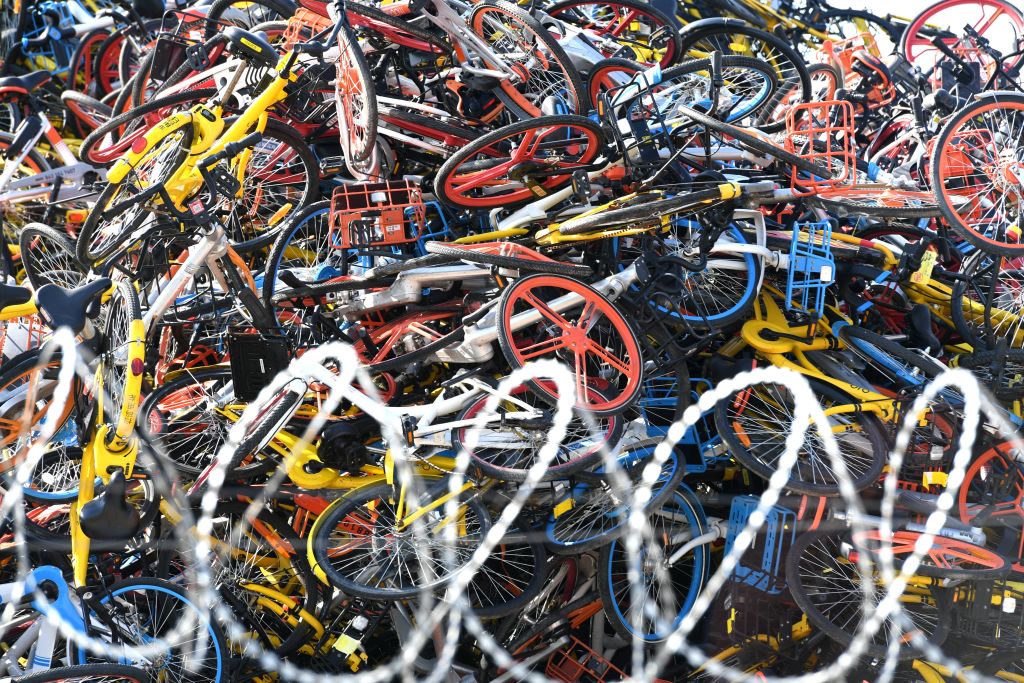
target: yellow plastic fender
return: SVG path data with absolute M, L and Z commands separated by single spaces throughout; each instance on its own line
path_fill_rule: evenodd
M 156 125 L 141 138 L 133 142 L 132 149 L 118 160 L 107 173 L 107 181 L 114 184 L 122 182 L 126 176 L 154 147 L 159 142 L 175 131 L 186 125 L 192 125 L 193 112 L 178 112 Z

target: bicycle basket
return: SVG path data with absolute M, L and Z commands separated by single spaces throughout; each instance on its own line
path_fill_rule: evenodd
M 28 49 L 23 47 L 22 54 L 36 68 L 49 70 L 55 74 L 63 73 L 69 68 L 76 46 L 76 41 L 67 39 L 55 39 L 51 38 L 44 46 Z M 66 2 L 47 2 L 40 3 L 29 10 L 23 28 L 23 37 L 30 40 L 41 37 L 50 29 L 43 16 L 48 15 L 58 19 L 57 27 L 62 28 L 71 27 L 75 22 Z
M 957 630 L 966 640 L 985 647 L 1006 648 L 1021 648 L 1024 644 L 1024 590 L 1019 582 L 989 580 L 973 582 L 958 595 Z
M 664 164 L 664 159 L 676 151 L 670 139 L 671 128 L 666 121 L 665 111 L 672 108 L 673 100 L 657 94 L 655 89 L 661 78 L 660 70 L 648 70 L 636 74 L 621 85 L 611 88 L 599 96 L 598 119 L 603 118 L 606 127 L 611 133 L 622 157 L 631 168 L 656 168 Z M 667 150 L 668 154 L 664 158 L 659 150 Z
M 288 19 L 287 27 L 283 35 L 281 50 L 285 52 L 290 51 L 298 43 L 309 41 L 313 36 L 334 25 L 329 18 L 300 6 L 293 16 Z
M 568 643 L 554 652 L 548 659 L 545 669 L 545 674 L 552 679 L 569 683 L 574 683 L 582 681 L 597 682 L 624 680 L 628 675 L 575 636 L 571 636 Z
M 832 225 L 827 219 L 820 222 L 795 223 L 790 245 L 786 292 L 786 309 L 808 315 L 813 320 L 819 319 L 822 313 L 826 289 L 834 282 L 835 262 L 831 252 L 831 239 Z
M 796 512 L 777 505 L 768 510 L 765 521 L 752 543 L 743 553 L 732 574 L 731 581 L 749 586 L 765 594 L 778 595 L 786 589 L 783 562 L 796 535 Z M 726 555 L 731 551 L 739 534 L 745 527 L 750 516 L 757 507 L 760 499 L 755 496 L 738 496 L 732 500 L 729 518 L 729 528 L 725 548 Z
M 329 244 L 336 249 L 356 249 L 393 246 L 415 241 L 419 238 L 424 222 L 425 208 L 420 187 L 408 180 L 344 185 L 337 187 L 332 195 L 329 237 Z
M 736 582 L 729 582 L 724 601 L 726 613 L 726 631 L 731 642 L 755 647 L 759 643 L 770 650 L 773 657 L 785 657 L 794 653 L 796 643 L 793 637 L 794 627 L 805 617 L 787 593 L 776 595 L 767 594 L 753 586 Z
M 256 333 L 229 331 L 227 339 L 233 386 L 236 398 L 243 400 L 252 400 L 279 372 L 287 367 L 290 357 L 288 344 L 285 338 Z
M 797 104 L 788 109 L 786 119 L 785 149 L 828 171 L 825 177 L 809 175 L 791 166 L 791 188 L 797 196 L 807 196 L 825 188 L 830 188 L 855 181 L 855 169 L 856 149 L 854 139 L 854 110 L 850 101 L 840 100 Z
M 190 58 L 189 49 L 203 43 L 209 21 L 203 13 L 187 10 L 169 12 L 164 24 L 165 29 L 158 34 L 153 53 L 150 73 L 152 78 L 162 81 L 169 77 Z M 223 22 L 217 22 L 217 28 L 222 29 L 231 25 Z M 202 63 L 197 63 L 196 67 L 202 67 Z M 171 27 L 170 20 L 175 22 Z

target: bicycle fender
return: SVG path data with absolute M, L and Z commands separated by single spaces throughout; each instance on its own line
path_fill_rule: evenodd
M 156 144 L 175 131 L 187 125 L 191 125 L 193 114 L 189 112 L 180 112 L 166 119 L 155 126 L 142 137 L 134 142 L 130 151 L 118 160 L 107 173 L 107 179 L 109 183 L 120 183 L 126 176 Z

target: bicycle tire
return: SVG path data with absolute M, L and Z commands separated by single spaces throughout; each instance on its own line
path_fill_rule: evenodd
M 204 37 L 207 41 L 222 31 L 222 25 L 227 22 L 223 19 L 225 13 L 235 4 L 246 5 L 246 11 L 250 10 L 252 6 L 260 6 L 265 12 L 277 14 L 276 18 L 265 14 L 255 18 L 250 14 L 247 18 L 251 22 L 241 27 L 247 30 L 260 23 L 277 20 L 288 20 L 295 12 L 298 6 L 289 0 L 214 0 L 209 6 L 206 14 L 207 18 Z
M 645 34 L 649 39 L 657 33 L 659 39 L 664 36 L 668 39 L 663 56 L 658 62 L 662 68 L 667 68 L 678 62 L 683 55 L 681 39 L 676 28 L 676 20 L 650 3 L 637 0 L 611 0 L 607 3 L 596 0 L 561 0 L 544 8 L 546 14 L 562 21 L 566 21 L 586 30 L 588 26 L 582 25 L 578 19 L 589 20 L 594 18 L 583 12 L 575 15 L 570 11 L 583 5 L 598 6 L 605 10 L 611 7 L 623 7 L 629 10 L 628 17 L 634 21 L 636 16 L 648 16 L 662 27 Z M 633 51 L 638 58 L 638 50 L 627 43 L 622 46 Z M 615 35 L 620 38 L 621 32 Z M 606 58 L 613 55 L 605 54 Z
M 106 136 L 111 135 L 120 128 L 134 122 L 140 122 L 142 117 L 165 108 L 192 102 L 204 102 L 217 93 L 216 89 L 201 89 L 166 95 L 133 107 L 127 112 L 114 117 L 86 136 L 80 148 L 80 158 L 95 165 L 111 165 L 125 151 L 129 148 L 130 144 L 123 144 L 104 153 L 96 148 Z M 137 134 L 131 140 L 137 139 L 150 128 L 132 131 Z M 123 140 L 125 136 L 119 136 L 118 141 Z
M 517 614 L 541 592 L 547 579 L 546 565 L 547 553 L 543 544 L 534 538 L 534 534 L 527 531 L 523 540 L 515 539 L 508 541 L 504 539 L 497 544 L 466 589 L 472 611 L 477 617 L 489 619 Z M 529 579 L 524 582 L 521 577 L 500 576 L 496 579 L 488 576 L 488 568 L 492 563 L 504 568 L 520 573 L 528 573 Z M 504 598 L 486 605 L 482 604 L 481 594 L 496 585 L 503 586 Z M 516 537 L 524 534 L 513 529 L 512 535 Z
M 509 172 L 515 168 L 512 158 L 500 151 L 496 145 L 520 135 L 558 136 L 564 130 L 582 131 L 584 142 L 575 142 L 575 147 L 586 146 L 583 150 L 573 156 L 572 164 L 582 168 L 593 162 L 603 150 L 603 134 L 600 127 L 588 118 L 572 115 L 540 117 L 532 120 L 518 121 L 475 139 L 446 161 L 437 171 L 434 182 L 435 195 L 447 204 L 463 208 L 486 209 L 501 207 L 510 208 L 522 205 L 562 188 L 571 182 L 571 167 L 559 166 L 568 170 L 565 174 L 550 174 L 533 189 L 521 182 L 522 187 L 510 189 L 499 194 L 477 194 L 464 196 L 456 192 L 457 174 L 463 164 L 480 164 L 471 160 L 478 155 L 484 155 L 486 164 L 506 164 Z M 480 172 L 475 166 L 471 166 L 467 173 Z M 522 161 L 533 161 L 533 153 L 528 151 L 530 159 Z M 482 182 L 490 182 L 499 176 Z M 471 188 L 472 193 L 480 188 Z
M 814 626 L 822 630 L 830 639 L 844 646 L 849 645 L 853 638 L 852 632 L 864 617 L 861 613 L 863 598 L 858 586 L 862 580 L 855 563 L 835 560 L 840 554 L 841 532 L 820 529 L 799 534 L 789 549 L 785 561 L 785 575 L 792 597 Z M 831 583 L 832 593 L 840 597 L 848 596 L 849 609 L 827 613 L 821 606 L 825 603 L 813 599 L 803 579 L 800 567 L 801 560 L 813 561 L 821 565 L 818 575 Z M 932 588 L 930 598 L 934 605 L 922 601 L 912 607 L 921 612 L 926 606 L 935 620 L 935 626 L 927 638 L 932 645 L 941 646 L 952 629 L 952 599 L 944 588 Z M 888 657 L 888 642 L 877 639 L 880 634 L 876 633 L 875 640 L 867 642 L 866 653 L 876 657 Z M 918 649 L 911 647 L 900 647 L 898 657 L 902 660 L 913 658 L 918 655 Z M 856 617 L 850 616 L 854 609 L 859 616 L 857 625 L 852 623 Z M 851 586 L 847 591 L 837 587 L 847 583 Z M 904 603 L 904 611 L 911 611 L 908 603 Z M 921 624 L 915 621 L 915 625 L 921 630 Z M 876 588 L 876 597 L 880 589 Z M 842 625 L 836 624 L 841 619 Z M 845 583 L 839 584 L 841 578 Z
M 212 580 L 225 589 L 225 578 L 233 584 L 233 592 L 237 598 L 235 608 L 269 612 L 279 618 L 278 623 L 271 625 L 272 634 L 260 633 L 263 646 L 281 658 L 295 652 L 307 642 L 313 627 L 295 613 L 298 624 L 293 628 L 287 621 L 292 609 L 280 614 L 260 604 L 258 592 L 248 590 L 245 585 L 266 583 L 272 589 L 280 591 L 287 586 L 290 591 L 284 594 L 294 602 L 293 609 L 315 614 L 320 596 L 319 583 L 304 557 L 304 542 L 281 515 L 265 508 L 260 508 L 254 519 L 259 525 L 243 522 L 247 518 L 249 503 L 227 501 L 218 503 L 215 511 L 216 523 L 228 525 L 229 538 L 219 538 L 213 552 L 218 556 L 214 564 Z M 267 628 L 259 615 L 252 615 L 255 628 L 260 631 Z M 253 595 L 251 607 L 246 597 L 250 591 Z M 233 567 L 232 562 L 240 560 L 241 567 Z M 239 614 L 239 618 L 244 621 L 247 615 Z
M 293 204 L 289 214 L 294 215 L 320 198 L 320 182 L 319 164 L 313 151 L 301 136 L 285 124 L 274 119 L 268 119 L 263 138 L 247 156 L 248 162 L 241 188 L 242 198 L 224 198 L 229 207 L 228 216 L 224 218 L 225 231 L 233 248 L 240 253 L 247 253 L 261 249 L 271 244 L 286 224 L 291 215 L 278 216 L 275 225 L 269 225 L 269 219 L 275 217 L 287 202 Z M 268 208 L 270 215 L 263 219 L 265 227 L 253 237 L 245 238 L 261 220 L 256 215 L 256 196 L 265 204 L 267 194 L 265 182 L 253 185 L 258 179 L 252 168 L 257 152 L 273 141 L 277 142 L 277 148 L 269 153 L 265 167 L 277 172 L 287 164 L 286 172 L 290 177 L 300 172 L 303 177 L 302 182 L 289 183 L 285 189 L 286 197 L 270 197 Z M 279 152 L 283 147 L 290 148 L 287 159 Z M 227 118 L 224 123 L 227 128 L 235 119 Z M 291 196 L 297 188 L 299 196 Z M 234 157 L 227 162 L 231 163 L 239 157 Z M 242 226 L 247 223 L 248 229 Z
M 130 207 L 127 211 L 115 201 L 122 189 L 130 187 L 147 161 L 160 163 L 162 154 L 168 154 L 167 159 L 161 163 L 161 177 L 152 179 L 140 178 L 140 183 L 150 188 L 162 183 L 187 159 L 194 134 L 193 124 L 189 121 L 183 126 L 168 131 L 137 163 L 119 183 L 108 183 L 89 212 L 77 238 L 76 253 L 83 266 L 90 269 L 119 252 L 125 246 L 125 241 L 148 220 L 149 212 L 140 203 Z M 99 235 L 101 229 L 109 229 L 110 218 L 121 217 L 133 209 L 137 209 L 117 230 L 113 237 L 95 247 L 90 244 L 93 238 Z M 178 141 L 171 138 L 178 133 L 182 134 Z
M 46 671 L 21 676 L 13 679 L 12 683 L 150 683 L 151 679 L 148 673 L 144 670 L 136 667 L 114 664 L 95 663 L 60 667 L 50 669 Z
M 1014 145 L 1012 136 L 1005 143 L 995 143 L 1004 135 L 1013 136 L 1014 127 L 1008 114 L 1003 113 L 993 131 L 989 129 L 984 116 L 986 112 L 1005 107 L 1015 110 L 1017 121 L 1024 122 L 1024 95 L 1001 92 L 976 99 L 960 109 L 947 119 L 935 139 L 935 150 L 931 156 L 931 181 L 942 216 L 957 233 L 974 246 L 989 253 L 1012 257 L 1024 255 L 1024 243 L 1018 240 L 1013 243 L 989 236 L 967 220 L 973 218 L 978 226 L 986 226 L 988 210 L 980 213 L 978 204 L 983 192 L 977 192 L 977 201 L 961 202 L 965 198 L 957 194 L 957 189 L 977 179 L 991 184 L 992 188 L 1001 194 L 988 174 L 1000 174 L 999 165 L 1004 157 L 1013 155 L 1008 145 Z M 1001 229 L 1016 229 L 1021 219 L 1021 207 L 1017 206 L 1016 221 L 1011 213 L 1005 216 L 991 216 L 998 234 Z M 957 149 L 957 134 L 965 135 L 960 144 L 970 144 L 969 140 L 992 140 L 990 147 L 963 151 Z M 977 168 L 979 164 L 993 165 L 993 169 Z M 968 127 L 960 131 L 961 125 Z M 1024 144 L 1017 140 L 1017 146 Z
M 608 210 L 577 218 L 571 218 L 559 225 L 558 232 L 564 235 L 579 235 L 606 229 L 622 229 L 643 223 L 660 223 L 660 219 L 670 213 L 685 211 L 689 213 L 701 204 L 712 203 L 717 200 L 724 201 L 718 187 L 689 193 L 685 195 L 647 201 L 637 206 L 629 206 Z M 643 196 L 638 196 L 632 199 L 639 200 Z
M 337 544 L 332 540 L 332 532 L 342 524 L 348 533 L 372 532 L 375 525 L 394 525 L 386 519 L 395 512 L 388 509 L 388 501 L 397 495 L 396 487 L 386 482 L 361 487 L 336 500 L 319 516 L 310 533 L 308 546 L 311 566 L 325 577 L 328 584 L 350 595 L 370 600 L 390 601 L 413 598 L 424 591 L 444 588 L 451 576 L 435 576 L 425 585 L 404 585 L 384 587 L 368 584 L 376 582 L 374 576 L 366 571 L 368 563 L 362 563 L 355 577 L 344 574 L 333 565 L 331 547 Z M 482 539 L 491 527 L 490 516 L 478 498 L 472 497 L 464 501 L 465 510 L 460 515 L 464 518 L 470 517 L 469 510 L 476 518 L 476 527 L 472 533 Z M 345 519 L 365 505 L 372 505 L 374 510 L 372 526 L 361 521 L 350 527 Z M 429 489 L 446 484 L 444 479 L 431 480 L 420 476 L 417 486 L 420 493 L 430 497 Z M 441 558 L 433 562 L 436 572 L 444 571 L 445 563 Z M 406 567 L 418 566 L 418 561 L 411 561 Z M 470 524 L 463 520 L 459 524 L 470 529 Z M 405 495 L 412 496 L 411 489 Z M 367 547 L 360 543 L 359 548 Z M 452 575 L 459 570 L 453 569 Z
M 664 566 L 665 571 L 672 573 L 669 600 L 683 603 L 671 605 L 676 615 L 667 626 L 668 632 L 648 629 L 638 629 L 632 614 L 637 611 L 644 612 L 648 604 L 659 610 L 670 605 L 657 605 L 661 592 L 655 587 L 653 597 L 649 587 L 643 592 L 647 601 L 637 610 L 630 610 L 628 606 L 632 601 L 634 586 L 627 580 L 623 582 L 623 570 L 629 566 L 628 554 L 624 551 L 621 539 L 614 539 L 600 549 L 598 557 L 597 586 L 605 613 L 613 629 L 628 641 L 639 639 L 649 643 L 661 642 L 674 630 L 689 611 L 707 579 L 711 558 L 708 544 L 698 546 L 690 553 L 693 563 L 692 567 L 682 569 L 683 576 L 677 578 L 686 586 L 675 586 L 677 565 Z M 653 519 L 661 509 L 672 506 L 669 516 L 676 524 L 671 525 L 672 534 L 657 528 L 656 522 L 651 523 L 653 539 L 644 539 L 644 543 L 654 542 L 660 546 L 669 545 L 664 555 L 670 555 L 674 544 L 666 540 L 678 535 L 677 527 L 682 519 L 691 530 L 686 540 L 698 537 L 706 532 L 707 522 L 700 500 L 684 483 L 680 483 L 659 508 L 651 511 L 648 516 Z M 652 576 L 653 570 L 646 569 L 644 559 L 651 554 L 643 544 L 639 551 L 641 584 L 661 583 L 662 577 Z M 649 616 L 643 613 L 643 622 L 648 622 Z M 625 611 L 622 606 L 625 598 L 627 605 Z M 667 565 L 666 558 L 663 554 L 662 562 Z
M 217 411 L 207 409 L 205 413 L 197 414 L 196 410 L 204 406 L 204 396 L 211 395 L 210 404 L 215 403 L 212 394 L 221 394 L 232 381 L 230 367 L 212 367 L 186 370 L 179 376 L 156 387 L 141 404 L 138 421 L 140 428 L 184 479 L 194 480 L 207 468 L 220 449 L 233 422 L 220 416 Z M 274 464 L 273 460 L 259 459 L 247 464 L 234 466 L 232 473 L 242 481 L 252 480 L 263 474 Z M 208 384 L 215 388 L 213 392 L 203 387 Z M 166 417 L 159 411 L 168 411 Z
M 801 91 L 800 102 L 811 102 L 813 94 L 810 77 L 805 61 L 787 41 L 767 31 L 759 29 L 735 19 L 708 19 L 703 23 L 699 21 L 683 28 L 681 32 L 683 54 L 690 53 L 704 40 L 702 52 L 709 53 L 708 47 L 718 50 L 721 54 L 754 57 L 775 65 L 777 86 L 776 103 L 781 102 L 782 95 L 793 89 L 789 87 L 790 81 L 794 87 L 799 84 Z M 770 121 L 774 110 L 769 107 L 757 117 L 757 127 L 767 133 L 776 133 L 785 129 L 785 121 Z M 733 37 L 739 35 L 744 36 L 765 48 L 759 52 L 748 52 L 755 43 L 747 42 L 746 53 L 734 51 L 733 44 L 743 45 L 743 41 L 735 41 Z M 779 79 L 778 74 L 785 62 L 785 69 L 789 74 Z
M 207 657 L 208 662 L 193 662 L 196 670 L 190 670 L 189 681 L 219 683 L 226 679 L 229 665 L 229 651 L 223 631 L 208 610 L 201 610 L 177 584 L 158 578 L 135 578 L 121 580 L 106 588 L 97 599 L 109 609 L 128 609 L 129 594 L 147 592 L 160 596 L 171 596 L 187 609 L 194 610 L 197 624 L 203 624 L 203 617 L 208 615 L 205 625 L 207 633 L 206 649 L 212 656 Z M 78 664 L 86 664 L 91 656 L 81 647 L 71 647 Z M 138 629 L 130 634 L 145 641 L 136 645 L 154 642 L 157 638 L 146 638 L 140 624 Z M 168 668 L 170 653 L 162 661 L 148 663 L 148 666 Z M 91 614 L 90 623 L 94 629 L 103 626 L 103 622 Z M 132 623 L 127 617 L 122 616 L 121 625 Z M 158 625 L 151 617 L 150 625 Z M 207 678 L 200 678 L 201 672 Z
M 551 356 L 553 352 L 572 353 L 577 369 L 577 404 L 598 416 L 613 415 L 626 409 L 634 403 L 641 390 L 642 352 L 634 331 L 620 311 L 602 294 L 583 282 L 560 275 L 535 274 L 520 279 L 504 290 L 496 311 L 499 347 L 512 368 L 520 368 L 535 357 Z M 510 329 L 517 304 L 524 304 L 529 301 L 535 306 L 542 304 L 530 291 L 533 287 L 574 293 L 581 298 L 584 312 L 591 306 L 584 330 L 579 321 L 574 324 L 557 312 L 551 318 L 541 315 L 551 324 L 559 326 L 568 325 L 567 336 L 559 338 L 561 346 L 547 345 L 540 353 L 525 355 L 517 342 L 520 330 Z M 580 376 L 580 364 L 587 364 L 586 354 L 592 355 L 591 362 L 598 364 L 601 381 L 599 401 L 591 401 L 586 374 Z M 529 379 L 528 386 L 548 401 L 557 403 L 557 395 L 549 384 Z M 605 329 L 600 342 L 588 341 L 590 333 L 597 332 L 598 317 L 607 321 L 612 330 Z M 587 345 L 587 351 L 580 355 L 574 350 L 577 345 Z M 618 349 L 608 350 L 614 340 L 620 343 Z M 623 357 L 610 360 L 620 350 Z M 578 341 L 574 335 L 583 335 Z
M 545 536 L 548 547 L 556 555 L 575 555 L 601 547 L 627 532 L 626 521 L 630 510 L 631 492 L 615 490 L 618 484 L 616 479 L 609 477 L 606 482 L 595 483 L 583 480 L 571 485 L 562 498 L 555 503 L 545 526 Z M 650 497 L 644 505 L 645 510 L 657 509 L 681 483 L 686 473 L 686 468 L 678 449 L 674 449 L 667 460 L 661 466 L 660 474 L 652 486 Z M 640 477 L 644 468 L 648 465 L 659 439 L 650 439 L 629 445 L 618 459 L 619 467 L 630 480 Z M 594 474 L 604 471 L 602 467 L 595 469 Z
M 378 108 L 373 76 L 358 40 L 350 27 L 343 25 L 338 34 L 339 55 L 337 64 L 338 76 L 335 82 L 335 100 L 341 146 L 350 163 L 359 163 L 369 159 L 374 150 L 378 133 Z
M 549 74 L 558 71 L 563 78 L 569 100 L 565 102 L 572 113 L 584 114 L 587 108 L 586 89 L 577 69 L 563 48 L 533 16 L 516 5 L 502 0 L 488 0 L 475 6 L 470 14 L 467 22 L 473 32 L 485 41 L 492 35 L 497 35 L 498 31 L 488 31 L 484 24 L 487 13 L 503 15 L 522 28 L 530 32 L 549 54 L 551 64 L 546 64 L 545 72 Z M 532 102 L 508 80 L 501 80 L 500 88 L 528 118 L 542 115 L 541 103 Z M 558 97 L 562 93 L 551 93 Z M 549 60 L 537 60 L 543 63 Z M 526 84 L 530 81 L 527 75 Z
M 975 581 L 1005 578 L 1012 570 L 1010 562 L 1003 556 L 987 548 L 953 538 L 938 535 L 933 540 L 932 550 L 924 553 L 914 575 L 954 580 Z M 851 532 L 847 535 L 855 549 L 873 558 L 877 552 L 885 553 L 866 546 L 878 542 L 884 546 L 896 544 L 897 548 L 890 548 L 895 567 L 899 571 L 903 565 L 899 558 L 905 553 L 896 553 L 897 549 L 913 551 L 914 543 L 924 532 L 894 531 L 890 539 L 882 539 L 880 531 L 868 529 L 860 532 Z M 950 552 L 940 559 L 933 558 L 935 546 L 949 548 Z M 966 566 L 973 561 L 974 566 Z
M 77 259 L 74 241 L 68 237 L 66 233 L 41 223 L 29 223 L 23 227 L 19 236 L 19 250 L 26 277 L 32 288 L 36 290 L 45 285 L 52 283 L 68 289 L 74 288 L 84 283 L 86 274 Z M 51 250 L 70 256 L 65 268 L 55 268 L 55 261 L 44 261 L 38 256 L 40 243 L 48 243 L 47 253 Z
M 99 100 L 77 91 L 67 90 L 62 93 L 61 99 L 63 103 L 74 116 L 76 125 L 84 136 L 101 126 L 113 117 L 113 109 Z
M 571 264 L 550 260 L 534 260 L 473 250 L 469 250 L 441 242 L 427 242 L 425 246 L 427 251 L 433 254 L 450 257 L 456 260 L 485 264 L 508 269 L 534 273 L 548 273 L 580 278 L 592 274 L 592 269 L 588 266 Z
M 775 473 L 778 461 L 785 449 L 785 432 L 778 431 L 778 426 L 791 402 L 788 390 L 781 394 L 778 389 L 760 402 L 770 408 L 760 410 L 760 419 L 755 415 L 763 433 L 773 434 L 772 438 L 764 443 L 765 447 L 760 453 L 756 452 L 748 429 L 729 414 L 730 407 L 739 402 L 744 413 L 753 410 L 754 404 L 750 398 L 757 387 L 778 386 L 774 384 L 756 384 L 725 399 L 717 402 L 714 411 L 715 424 L 733 456 L 741 465 L 766 481 Z M 857 470 L 850 472 L 855 488 L 861 490 L 877 482 L 883 471 L 888 450 L 885 429 L 877 417 L 865 411 L 837 416 L 859 426 L 859 433 L 851 429 L 837 436 L 842 450 L 842 435 L 860 433 L 867 442 L 851 442 L 852 451 L 860 454 Z M 805 447 L 801 450 L 809 455 L 799 458 L 791 473 L 787 488 L 796 492 L 814 496 L 833 496 L 839 493 L 838 482 L 832 474 L 825 478 L 829 471 L 823 447 Z M 843 405 L 851 403 L 855 400 L 824 383 L 810 382 L 818 399 Z M 812 422 L 804 438 L 818 442 L 817 427 Z M 801 478 L 802 468 L 808 468 L 812 481 Z M 849 454 L 845 454 L 848 470 L 851 470 Z M 776 410 L 780 405 L 784 411 Z
M 939 205 L 931 203 L 935 196 L 931 193 L 897 190 L 883 184 L 864 183 L 852 186 L 827 189 L 806 198 L 808 204 L 819 207 L 839 217 L 845 217 L 850 215 L 901 218 L 928 218 L 938 216 L 940 212 Z M 902 200 L 906 203 L 898 207 L 894 202 Z
M 93 67 L 94 51 L 106 38 L 110 34 L 107 29 L 97 28 L 79 37 L 77 45 L 69 63 L 66 82 L 69 88 L 66 92 L 76 92 L 78 87 L 88 89 L 89 93 L 95 93 L 96 84 L 93 78 Z
M 586 85 L 591 109 L 596 111 L 599 106 L 599 97 L 601 93 L 621 85 L 618 81 L 613 81 L 607 77 L 612 73 L 620 73 L 629 74 L 630 78 L 645 70 L 644 66 L 635 61 L 623 58 L 607 58 L 593 64 L 589 72 Z
M 605 447 L 610 452 L 615 448 L 623 432 L 623 420 L 618 416 L 610 416 L 599 421 L 597 433 L 593 432 L 585 422 L 574 417 L 569 423 L 566 437 L 559 446 L 559 455 L 565 453 L 571 457 L 562 463 L 557 455 L 549 465 L 539 481 L 548 481 L 564 479 L 580 471 L 588 469 L 601 460 Z M 472 451 L 466 445 L 467 435 L 475 429 L 471 426 L 458 427 L 451 432 L 452 450 L 458 453 L 465 449 L 472 465 L 489 477 L 506 482 L 522 482 L 526 480 L 537 454 L 535 449 L 531 457 L 526 453 L 538 443 L 546 443 L 546 438 L 536 433 L 537 427 L 516 427 L 516 420 L 503 418 L 497 427 L 509 427 L 523 439 L 522 448 L 514 446 L 512 450 L 523 453 L 527 458 L 519 458 L 509 464 L 494 463 L 494 454 L 501 458 L 501 446 L 488 448 L 486 436 Z M 456 419 L 457 424 L 471 420 L 482 413 L 490 396 L 486 393 L 467 406 Z M 509 392 L 523 401 L 522 395 L 531 393 L 524 387 L 519 387 Z M 526 434 L 535 434 L 532 443 L 526 438 Z M 580 443 L 584 444 L 582 453 L 576 453 Z M 575 431 L 581 435 L 574 441 L 572 435 Z M 538 428 L 546 433 L 547 426 Z

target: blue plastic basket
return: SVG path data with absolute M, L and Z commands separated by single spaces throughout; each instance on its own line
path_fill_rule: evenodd
M 796 535 L 796 513 L 782 506 L 772 506 L 765 521 L 750 547 L 745 551 L 733 573 L 732 580 L 772 595 L 781 594 L 786 588 L 783 562 Z M 729 529 L 726 541 L 725 552 L 730 552 L 739 533 L 744 529 L 751 514 L 757 507 L 760 499 L 755 496 L 738 496 L 732 500 L 729 518 Z
M 37 68 L 49 70 L 56 74 L 64 73 L 69 67 L 78 42 L 73 39 L 50 39 L 44 47 L 30 49 L 22 47 L 22 54 Z M 44 13 L 51 13 L 59 17 L 59 28 L 71 27 L 75 22 L 66 2 L 47 0 L 30 6 L 25 20 L 23 38 L 28 40 L 42 36 L 49 27 L 44 18 Z
M 678 401 L 678 382 L 674 376 L 661 376 L 644 380 L 642 393 L 637 405 L 645 424 L 648 437 L 662 437 L 666 435 L 674 417 Z M 696 423 L 687 430 L 679 443 L 685 455 L 687 473 L 698 473 L 707 471 L 709 461 L 717 458 L 717 446 L 719 442 L 714 424 L 712 411 L 708 411 L 701 416 Z M 701 394 L 712 387 L 711 381 L 699 378 L 691 378 L 690 404 L 695 404 Z
M 835 262 L 831 250 L 831 224 L 826 220 L 818 222 L 795 223 L 789 251 L 789 266 L 786 290 L 786 309 L 807 315 L 814 321 L 822 316 L 825 292 L 834 281 L 835 271 Z

